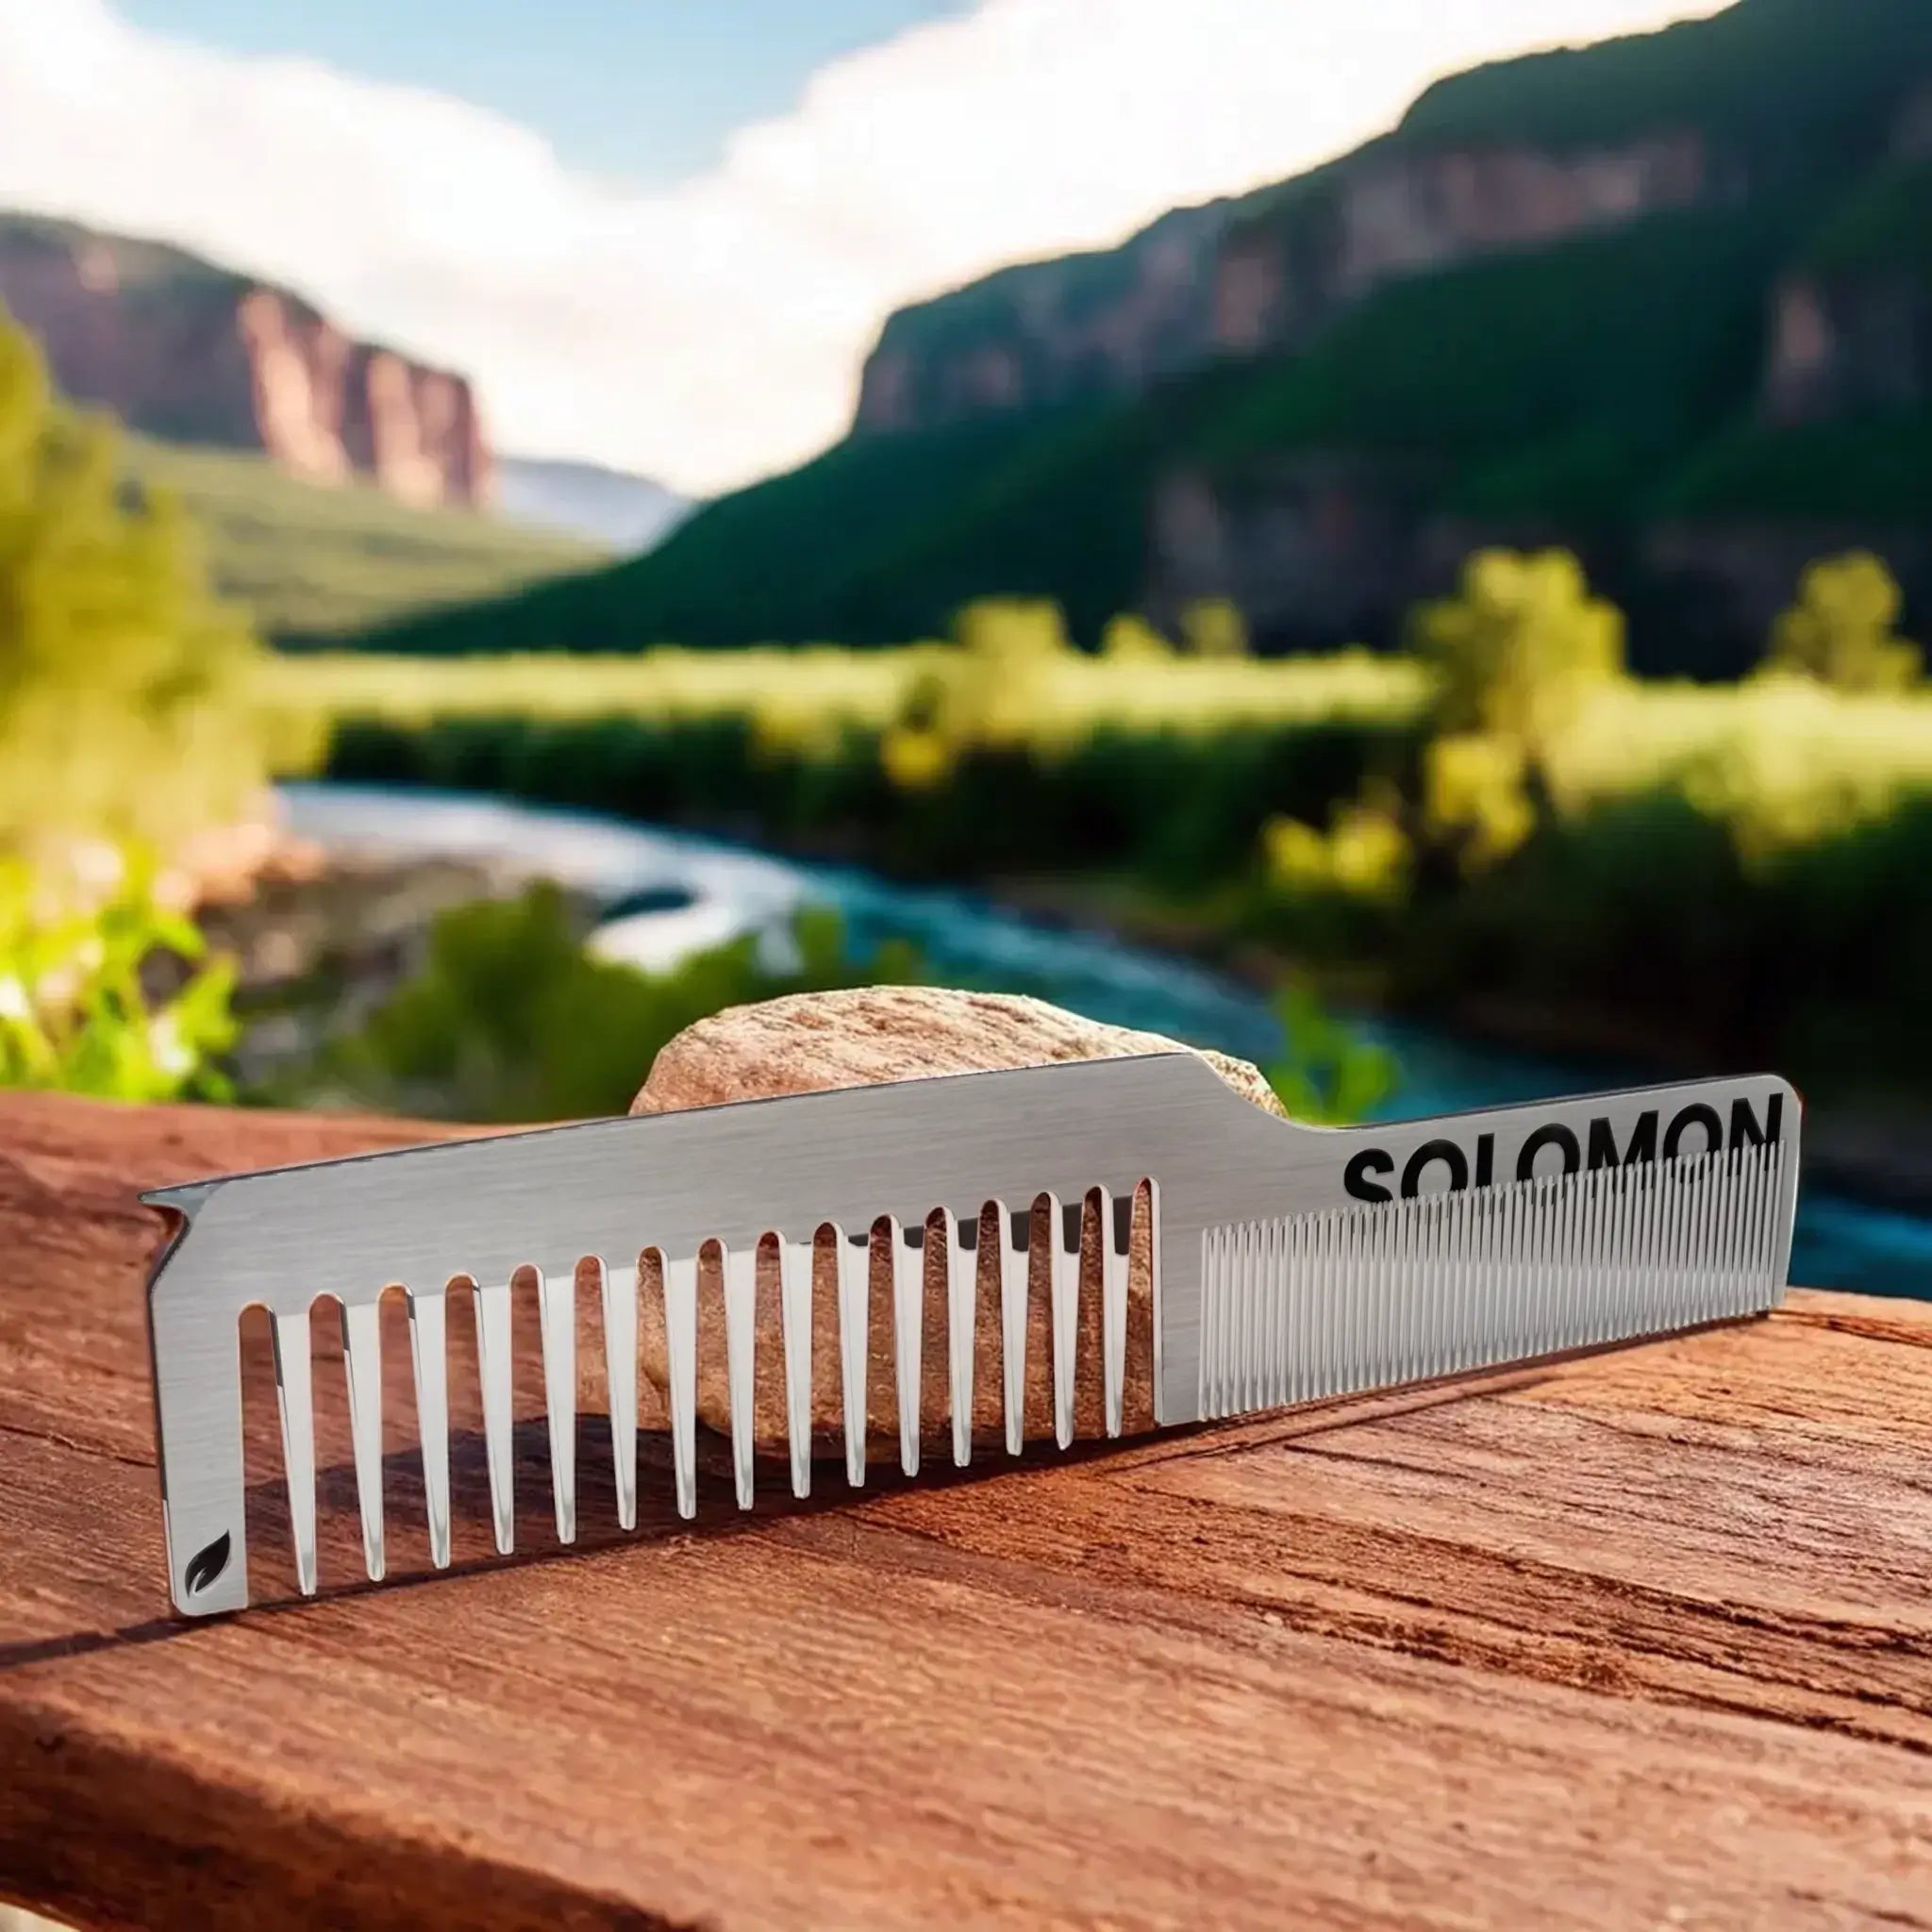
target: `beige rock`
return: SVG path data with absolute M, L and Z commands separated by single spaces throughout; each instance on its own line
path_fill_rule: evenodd
M 928 1075 L 1170 1051 L 1178 1044 L 1160 1036 L 1100 1024 L 1035 1000 L 927 988 L 885 987 L 799 996 L 727 1010 L 687 1028 L 661 1051 L 631 1111 L 652 1112 Z M 812 1406 L 815 1450 L 822 1456 L 843 1453 L 833 1251 L 823 1241 L 814 1257 Z M 878 1462 L 896 1458 L 898 1430 L 889 1274 L 876 1236 L 872 1257 L 868 1377 L 868 1457 Z M 783 1456 L 786 1438 L 775 1245 L 759 1257 L 755 1423 L 759 1455 Z M 1151 1295 L 1145 1193 L 1137 1203 L 1130 1263 L 1125 1425 L 1130 1432 L 1151 1427 Z M 974 1366 L 974 1445 L 994 1447 L 1004 1437 L 998 1295 L 990 1228 L 983 1228 Z M 923 1352 L 922 1436 L 927 1454 L 942 1454 L 950 1437 L 942 1260 L 929 1245 Z M 1051 1347 L 1041 1208 L 1037 1208 L 1026 1355 L 1024 1431 L 1030 1440 L 1052 1435 Z M 1102 1434 L 1099 1267 L 1090 1207 L 1081 1277 L 1075 1412 L 1076 1435 Z M 714 1253 L 700 1269 L 698 1414 L 711 1429 L 729 1429 L 722 1289 Z M 661 1398 L 667 1381 L 658 1281 L 647 1257 L 641 1313 L 641 1366 Z M 1283 1111 L 1260 1073 L 1246 1061 L 1202 1054 L 1234 1091 L 1271 1112 Z

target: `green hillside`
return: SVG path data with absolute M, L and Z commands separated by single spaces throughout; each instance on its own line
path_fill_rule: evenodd
M 1868 154 L 1871 135 L 1901 91 L 1901 78 L 1932 63 L 1932 9 L 1922 0 L 1744 0 L 1720 13 L 1652 32 L 1488 63 L 1431 85 L 1403 118 L 1397 138 L 1416 146 L 1511 140 L 1551 148 L 1589 147 L 1659 126 L 1690 126 L 1801 176 L 1833 161 L 1850 163 Z
M 212 566 L 223 591 L 250 606 L 264 633 L 281 641 L 325 641 L 362 631 L 433 608 L 503 596 L 563 573 L 583 571 L 605 561 L 606 552 L 570 537 L 518 527 L 474 511 L 411 508 L 368 484 L 328 487 L 291 478 L 256 453 L 129 441 L 129 464 L 135 479 L 173 489 L 195 516 L 206 536 Z
M 431 652 L 630 649 L 649 642 L 890 641 L 941 631 L 962 601 L 986 593 L 1054 595 L 1083 638 L 1144 592 L 1153 489 L 1175 471 L 1206 471 L 1225 498 L 1301 452 L 1341 453 L 1423 510 L 1557 529 L 1569 541 L 1627 558 L 1646 524 L 1668 513 L 1926 522 L 1920 418 L 1774 430 L 1757 420 L 1773 291 L 1790 270 L 1901 266 L 1924 259 L 1924 171 L 1887 158 L 1888 128 L 1909 86 L 1932 80 L 1932 8 L 1924 0 L 1742 0 L 1725 13 L 1655 34 L 1483 67 L 1430 89 L 1387 142 L 1429 146 L 1529 139 L 1564 146 L 1689 123 L 1712 137 L 1719 178 L 1737 185 L 1701 207 L 1388 284 L 1335 317 L 1303 352 L 1207 366 L 1128 400 L 1095 400 L 919 432 L 855 436 L 796 471 L 714 502 L 648 557 L 520 595 L 387 628 L 370 640 L 385 648 Z M 928 305 L 886 336 L 936 342 L 1005 316 L 1013 275 L 1038 279 L 1048 265 L 1032 264 Z M 1238 219 L 1319 225 L 1328 186 L 1341 162 L 1239 204 Z M 1110 277 L 1104 259 L 1079 257 L 1068 266 L 1100 300 Z

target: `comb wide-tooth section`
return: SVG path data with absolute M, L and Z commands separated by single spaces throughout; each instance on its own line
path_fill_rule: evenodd
M 639 1271 L 635 1262 L 613 1266 L 607 1258 L 598 1262 L 616 1505 L 620 1528 L 633 1531 L 637 1524 Z
M 726 1342 L 730 1435 L 736 1497 L 740 1508 L 751 1508 L 754 1500 L 756 1289 L 757 1246 L 721 1249 Z
M 688 1257 L 662 1257 L 662 1271 L 668 1386 L 666 1402 L 670 1410 L 675 1505 L 679 1517 L 689 1521 L 696 1511 L 696 1315 L 698 1262 L 695 1254 Z
M 865 1470 L 868 1397 L 867 1378 L 869 1340 L 869 1236 L 863 1232 L 852 1234 L 834 1224 L 841 1382 L 841 1412 L 847 1482 L 854 1489 L 863 1486 Z
M 999 1285 L 1002 1337 L 1003 1404 L 1007 1452 L 1019 1457 L 1024 1447 L 1025 1361 L 1029 1284 L 1029 1210 L 1011 1210 L 1004 1202 L 995 1203 L 998 1235 Z
M 1783 1149 L 1744 1143 L 1725 1151 L 1208 1229 L 1204 1240 L 1202 1351 L 1204 1413 L 1218 1417 L 1688 1327 L 1768 1307 L 1781 1291 L 1785 1256 Z
M 313 1594 L 317 1587 L 316 1487 L 309 1316 L 308 1307 L 271 1316 L 283 1456 L 298 1586 L 303 1594 Z
M 536 1270 L 556 1529 L 558 1541 L 567 1545 L 575 1540 L 575 1291 L 574 1267 L 556 1271 Z
M 340 1308 L 354 1458 L 366 1570 L 371 1580 L 381 1581 L 386 1572 L 382 1483 L 383 1466 L 383 1427 L 380 1306 L 376 1301 L 344 1302 Z
M 432 1293 L 409 1292 L 408 1302 L 412 1364 L 430 1554 L 434 1568 L 446 1569 L 451 1559 L 451 1531 L 445 1292 L 440 1288 Z
M 918 1224 L 903 1224 L 895 1217 L 889 1217 L 897 1407 L 902 1472 L 908 1477 L 916 1475 L 920 1467 L 921 1433 L 922 1348 L 924 1322 L 924 1227 Z
M 510 1283 L 507 1280 L 476 1287 L 475 1305 L 478 1364 L 484 1417 L 486 1454 L 495 1544 L 498 1554 L 510 1554 L 514 1547 L 515 1520 L 514 1485 L 512 1308 Z
M 1047 1194 L 1055 1437 L 1058 1447 L 1066 1448 L 1073 1439 L 1075 1357 L 1077 1340 L 1082 1204 L 1078 1196 L 1064 1205 L 1057 1194 Z
M 812 1444 L 811 1412 L 813 1243 L 781 1240 L 779 1244 L 781 1332 L 785 1364 L 787 1425 L 792 1495 L 801 1501 L 809 1495 Z

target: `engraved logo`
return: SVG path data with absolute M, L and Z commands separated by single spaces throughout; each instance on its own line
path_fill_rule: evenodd
M 229 1533 L 225 1531 L 196 1554 L 187 1565 L 184 1579 L 185 1591 L 191 1595 L 198 1593 L 215 1582 L 226 1569 L 231 1554 L 231 1539 Z

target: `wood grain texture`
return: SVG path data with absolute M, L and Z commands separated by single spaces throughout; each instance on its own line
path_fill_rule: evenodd
M 797 1925 L 1932 1925 L 1932 1307 L 1803 1293 L 1769 1321 L 1467 1386 L 1383 1396 L 943 1483 L 733 1514 L 714 1476 L 693 1529 L 671 1519 L 656 1478 L 637 1538 L 498 1565 L 459 1541 L 457 1573 L 190 1626 L 166 1616 L 140 1297 L 153 1230 L 133 1190 L 209 1171 L 394 1144 L 408 1125 L 7 1097 L 0 1120 L 0 1894 L 86 1925 L 230 1927 Z M 325 1483 L 325 1583 L 346 1578 L 354 1528 L 344 1433 Z M 272 1411 L 253 1403 L 250 1443 L 263 1538 L 279 1508 Z M 548 1509 L 541 1426 L 520 1436 L 519 1508 L 533 1536 Z M 403 1432 L 388 1477 L 398 1557 L 422 1559 Z M 475 1459 L 458 1442 L 458 1491 L 477 1506 Z M 587 1417 L 580 1456 L 589 1484 L 601 1424 Z

